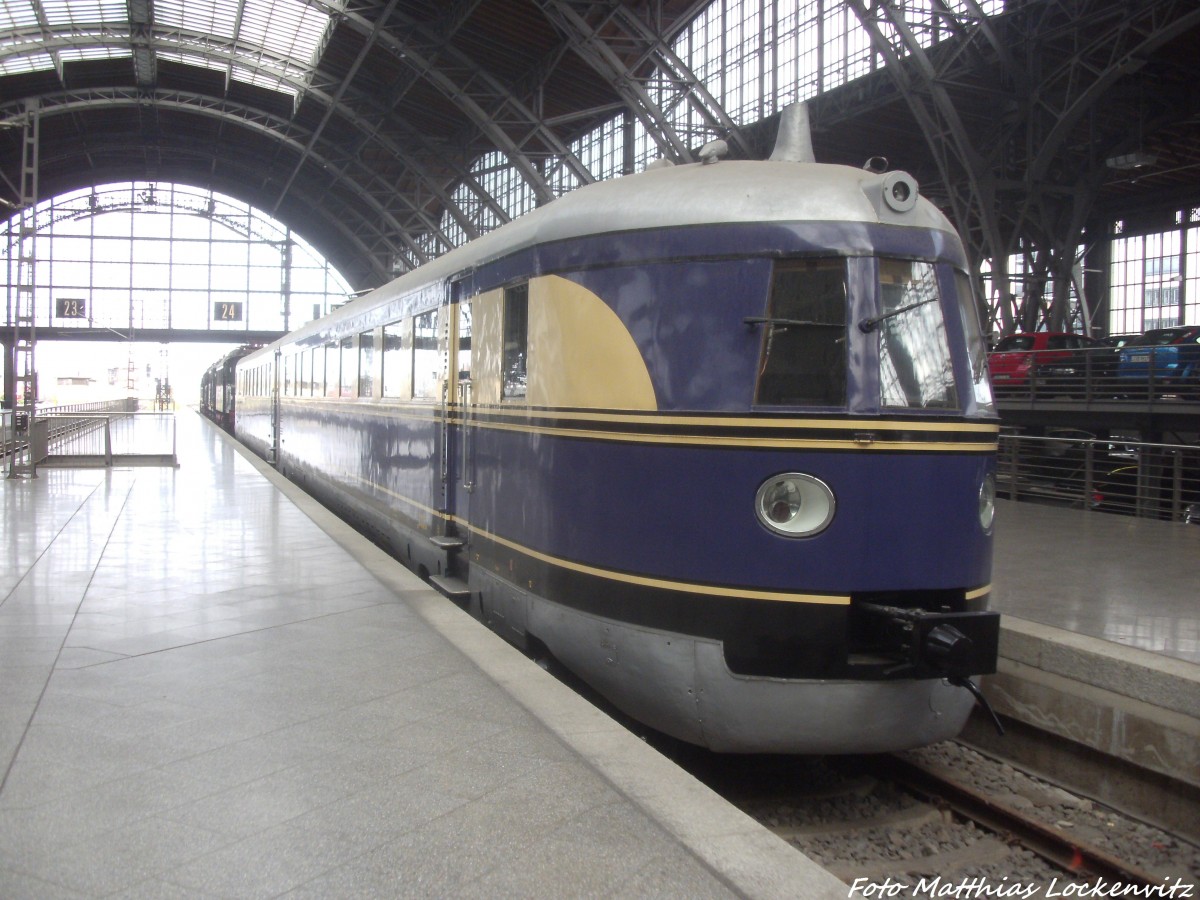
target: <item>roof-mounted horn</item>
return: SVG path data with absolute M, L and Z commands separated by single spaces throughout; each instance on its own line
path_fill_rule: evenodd
M 775 145 L 769 159 L 773 161 L 808 163 L 816 162 L 812 145 L 810 123 L 807 107 L 803 102 L 786 106 L 781 112 L 778 132 Z

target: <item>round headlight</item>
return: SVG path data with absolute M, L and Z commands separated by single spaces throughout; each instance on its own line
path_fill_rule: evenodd
M 984 477 L 979 493 L 979 502 L 978 511 L 980 524 L 984 531 L 990 530 L 994 521 L 996 492 L 995 477 L 990 473 Z
M 758 519 L 772 531 L 791 537 L 806 537 L 820 533 L 828 526 L 835 512 L 836 504 L 832 491 L 821 481 L 815 477 L 799 473 L 786 473 L 771 478 L 762 484 L 757 492 L 755 506 Z

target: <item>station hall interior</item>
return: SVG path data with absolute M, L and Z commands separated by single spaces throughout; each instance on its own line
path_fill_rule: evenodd
M 990 609 L 1000 613 L 997 671 L 975 680 L 1020 745 L 1021 762 L 1200 840 L 1189 821 L 1200 800 L 1200 607 L 1194 573 L 1200 554 L 1200 96 L 1195 86 L 1200 7 L 1175 0 L 461 0 L 99 0 L 0 0 L 0 193 L 7 290 L 0 428 L 0 896 L 846 896 L 841 882 L 693 780 L 457 607 L 453 579 L 422 580 L 284 476 L 271 450 L 248 450 L 221 420 L 201 416 L 202 384 L 222 361 L 347 315 L 355 302 L 587 187 L 657 170 L 767 160 L 802 104 L 816 162 L 905 175 L 958 235 L 989 372 L 967 408 L 995 425 Z M 355 337 L 356 394 L 384 353 L 383 319 L 374 344 Z M 978 709 L 963 732 L 973 745 L 1001 755 L 988 718 Z M 1113 759 L 1146 799 L 1108 795 Z

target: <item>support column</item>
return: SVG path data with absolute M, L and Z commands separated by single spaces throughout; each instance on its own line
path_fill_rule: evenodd
M 11 358 L 12 371 L 11 380 L 6 379 L 16 393 L 12 407 L 19 426 L 23 425 L 25 440 L 19 440 L 9 456 L 9 478 L 36 477 L 37 454 L 34 449 L 36 429 L 37 380 L 35 362 L 36 332 L 36 208 L 38 199 L 39 139 L 40 127 L 39 104 L 37 99 L 27 101 L 22 143 L 22 150 L 20 211 L 17 215 L 17 240 L 11 245 L 16 251 L 15 262 L 10 249 L 9 270 L 9 305 L 13 325 Z

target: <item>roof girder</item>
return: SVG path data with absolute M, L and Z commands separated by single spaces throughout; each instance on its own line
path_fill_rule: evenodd
M 690 105 L 707 125 L 712 135 L 725 135 L 743 156 L 749 157 L 752 151 L 740 131 L 721 106 L 690 69 L 673 51 L 668 43 L 620 0 L 534 0 L 539 8 L 569 40 L 573 49 L 612 85 L 666 156 L 682 162 L 693 162 L 692 144 L 676 130 L 666 112 L 682 103 Z M 665 103 L 656 102 L 643 84 L 646 64 L 661 73 L 667 94 Z M 625 53 L 620 55 L 614 47 L 619 43 Z

